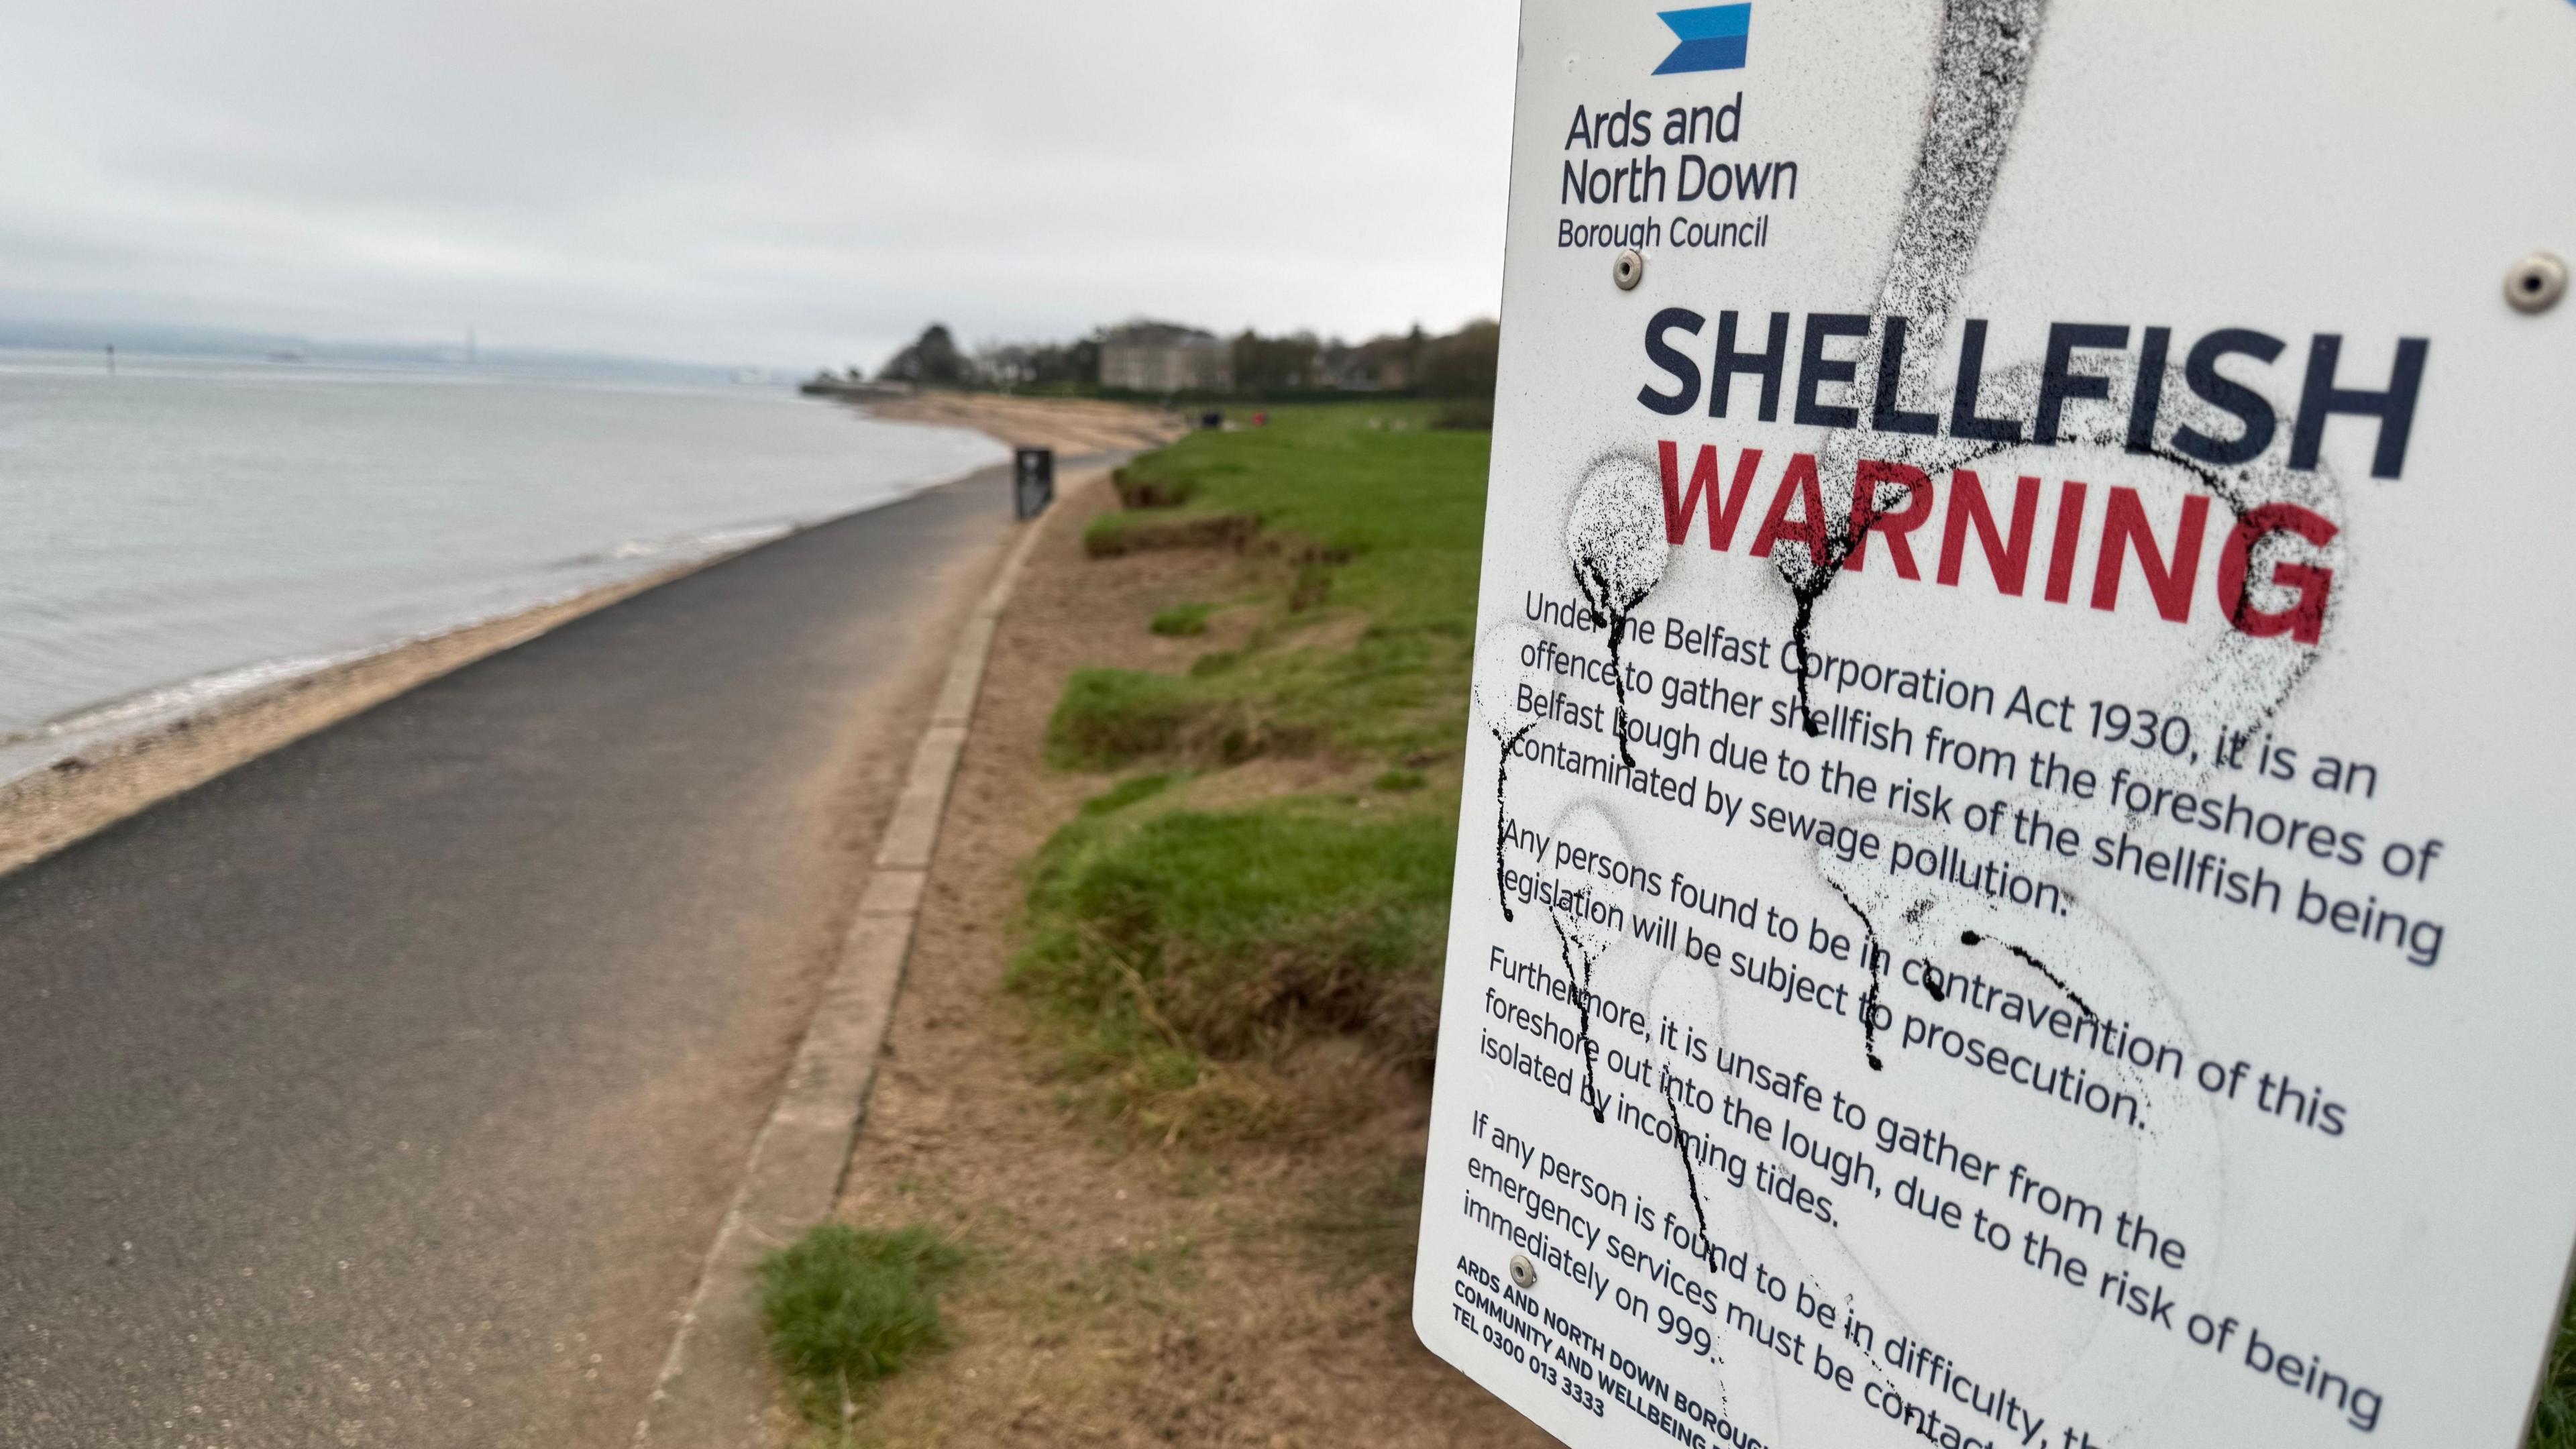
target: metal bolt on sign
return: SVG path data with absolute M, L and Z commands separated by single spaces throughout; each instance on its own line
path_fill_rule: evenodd
M 1524 1255 L 1515 1254 L 1510 1261 L 1509 1268 L 1510 1276 L 1514 1284 L 1525 1290 L 1532 1288 L 1537 1280 L 1537 1272 L 1531 1260 Z
M 2505 284 L 2505 294 L 2510 304 L 2524 313 L 2539 313 L 2553 307 L 2566 293 L 2569 272 L 2565 262 L 2549 252 L 2535 252 L 2516 263 L 2508 272 Z
M 1634 290 L 1642 280 L 1645 268 L 1645 259 L 1640 251 L 1632 248 L 1622 250 L 1614 260 L 1613 279 L 1616 286 L 1623 291 Z

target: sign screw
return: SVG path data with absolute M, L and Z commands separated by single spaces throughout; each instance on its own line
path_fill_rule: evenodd
M 1509 1272 L 1513 1283 L 1524 1290 L 1534 1287 L 1538 1276 L 1534 1265 L 1525 1255 L 1515 1254 L 1510 1261 Z
M 1619 252 L 1614 262 L 1613 279 L 1616 286 L 1623 291 L 1633 291 L 1641 282 L 1645 269 L 1645 259 L 1640 251 L 1630 247 Z M 2563 271 L 2560 279 L 2563 286 Z
M 2510 304 L 2519 311 L 2536 314 L 2548 310 L 2560 301 L 2567 289 L 2568 273 L 2566 263 L 2556 256 L 2546 252 L 2535 252 L 2516 263 L 2508 272 L 2505 283 L 2505 295 Z

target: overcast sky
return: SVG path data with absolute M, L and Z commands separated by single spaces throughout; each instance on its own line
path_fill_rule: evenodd
M 470 324 L 485 343 L 793 366 L 878 361 L 928 319 L 947 320 L 966 340 L 1066 336 L 1131 315 L 1353 335 L 1490 316 L 1498 303 L 1516 7 L 1503 0 L 930 0 L 897 6 L 874 0 L 7 0 L 0 56 L 0 318 L 182 322 L 367 341 L 459 338 Z

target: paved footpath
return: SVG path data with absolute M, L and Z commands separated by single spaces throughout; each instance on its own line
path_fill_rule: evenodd
M 964 575 L 992 561 L 1009 525 L 1006 474 L 987 474 L 764 547 L 582 619 L 223 776 L 0 882 L 0 1446 L 543 1446 L 624 1445 L 835 948 L 872 841 L 847 818 L 852 762 L 875 745 L 899 768 L 921 721 L 886 716 L 885 701 Z

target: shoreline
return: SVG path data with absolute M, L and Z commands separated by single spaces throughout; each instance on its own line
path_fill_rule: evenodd
M 392 1357 L 473 1396 L 448 1408 L 459 1446 L 531 1433 L 545 1443 L 624 1449 L 702 1255 L 860 903 L 866 839 L 902 805 L 911 723 L 933 709 L 943 656 L 1013 536 L 1004 474 L 982 472 L 791 536 L 750 555 L 648 588 L 253 760 L 9 878 L 14 959 L 32 986 L 8 1044 L 33 1095 L 13 1141 L 43 1180 L 13 1203 L 30 1236 L 28 1312 L 96 1288 L 116 1311 L 48 1322 L 47 1402 L 96 1417 L 143 1428 L 196 1401 L 239 1422 L 363 1423 L 373 1439 L 402 1440 L 402 1406 L 335 1383 L 327 1364 L 355 1352 Z M 109 1199 L 138 1222 L 184 1216 L 251 1227 L 102 1285 L 85 1248 Z M 174 1087 L 146 1104 L 173 1150 L 217 1141 L 172 1198 L 166 1153 L 129 1153 L 133 1062 Z M 348 1283 L 305 1300 L 287 1274 L 234 1275 L 281 1242 L 257 1227 L 283 1221 L 307 1260 L 354 1262 Z M 257 1341 L 183 1341 L 184 1311 L 211 1291 L 277 1328 Z M 436 1239 L 472 1233 L 494 1203 L 539 1208 L 520 1231 L 477 1238 L 478 1272 L 460 1275 Z M 507 1345 L 579 1340 L 601 1359 L 577 1380 Z M 390 1319 L 369 1305 L 396 1299 L 417 1309 Z M 465 1339 L 438 1330 L 453 1322 L 491 1324 Z
M 1025 398 L 1002 394 L 930 391 L 890 398 L 840 399 L 874 419 L 978 430 L 1009 447 L 1044 446 L 1056 449 L 1059 467 L 1074 457 L 1096 453 L 1134 451 L 1157 447 L 1188 431 L 1187 424 L 1175 414 L 1153 411 L 1133 405 L 1078 398 Z
M 126 731 L 66 737 L 60 757 L 31 763 L 25 772 L 0 780 L 0 875 L 16 871 L 152 806 L 394 697 L 618 602 L 799 532 L 899 501 L 889 498 L 858 509 L 525 608 L 394 642 L 270 682 L 222 695 Z M 1149 446 L 1178 429 L 1174 420 L 1119 405 L 935 394 L 865 408 L 888 421 L 977 430 L 1008 446 L 1045 445 L 1067 454 Z M 929 492 L 975 476 L 971 471 L 913 491 Z M 245 672 L 288 662 L 257 660 L 240 668 Z M 122 701 L 103 701 L 91 711 L 112 710 Z
M 219 698 L 128 732 L 69 743 L 65 755 L 0 782 L 0 874 L 16 871 L 132 815 L 407 691 L 654 587 L 755 549 L 771 539 L 705 555 L 518 611 L 403 640 Z

